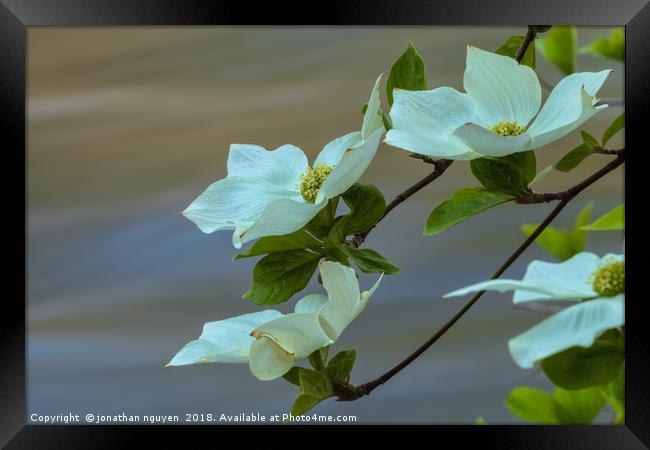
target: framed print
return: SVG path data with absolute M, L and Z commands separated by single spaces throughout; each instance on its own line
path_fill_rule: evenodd
M 8 448 L 117 447 L 141 433 L 169 444 L 173 432 L 186 442 L 194 433 L 303 433 L 404 428 L 435 431 L 464 444 L 489 442 L 494 448 L 648 448 L 647 330 L 643 313 L 641 227 L 644 118 L 648 102 L 648 36 L 650 9 L 645 2 L 433 2 L 333 2 L 318 13 L 279 5 L 250 6 L 218 2 L 2 1 L 0 7 L 2 66 L 0 85 L 5 132 L 8 268 L 2 350 L 2 444 Z

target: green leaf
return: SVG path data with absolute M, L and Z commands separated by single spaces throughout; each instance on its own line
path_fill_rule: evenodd
M 573 230 L 569 232 L 569 234 L 572 244 L 574 254 L 584 251 L 586 246 L 588 233 L 581 229 L 589 222 L 593 205 L 593 202 L 588 202 L 578 215 L 574 223 Z
M 575 254 L 570 236 L 565 232 L 559 230 L 549 225 L 536 239 L 536 243 L 546 250 L 559 260 L 564 261 L 570 258 Z M 538 225 L 534 224 L 524 224 L 521 228 L 524 233 L 529 236 L 537 229 Z
M 566 75 L 568 75 L 576 71 L 576 58 L 577 32 L 575 27 L 569 26 L 554 26 L 546 35 L 544 39 L 540 38 L 537 43 L 537 47 L 545 58 Z
M 620 368 L 624 360 L 624 352 L 611 337 L 614 333 L 607 332 L 602 336 L 589 348 L 580 347 L 576 346 L 541 360 L 541 366 L 544 372 L 553 383 L 562 388 L 572 390 L 582 389 L 611 382 L 618 376 Z
M 605 37 L 599 38 L 593 41 L 588 45 L 580 48 L 580 53 L 589 53 L 596 56 L 621 61 L 625 61 L 625 40 L 624 31 L 621 27 L 617 29 L 612 29 L 610 37 Z
M 524 191 L 535 176 L 535 167 L 534 154 L 532 151 L 519 154 L 514 154 L 507 157 L 498 158 L 486 157 L 475 159 L 470 162 L 470 167 L 473 174 L 481 183 L 486 189 L 498 191 L 516 196 Z M 532 163 L 532 174 L 531 171 L 531 161 Z
M 580 131 L 583 142 L 590 144 L 593 146 L 598 147 L 599 145 L 598 141 L 590 134 L 583 130 L 581 132 Z
M 488 425 L 488 423 L 484 417 L 480 416 L 478 417 L 477 417 L 474 423 L 474 425 Z
M 308 248 L 315 251 L 319 251 L 323 244 L 304 229 L 285 235 L 263 237 L 258 240 L 249 248 L 233 257 L 234 260 L 257 256 L 269 253 L 273 253 L 282 251 L 304 249 Z
M 243 297 L 250 300 L 259 305 L 272 305 L 286 301 L 294 294 L 302 290 L 308 283 L 317 267 L 322 255 L 304 250 L 289 250 L 270 254 L 261 259 L 254 268 L 251 286 Z
M 552 172 L 553 166 L 549 165 L 539 172 L 528 185 L 529 187 L 534 185 L 541 181 Z
M 518 35 L 510 36 L 502 46 L 497 49 L 495 53 L 513 58 L 514 59 L 517 51 L 521 45 L 524 39 L 524 36 Z M 535 42 L 533 39 L 528 46 L 520 63 L 535 69 Z
M 625 126 L 625 114 L 623 113 L 615 119 L 605 131 L 602 137 L 602 145 L 605 146 L 609 140 Z
M 393 89 L 397 88 L 414 91 L 421 90 L 426 90 L 427 85 L 424 61 L 411 42 L 409 42 L 407 49 L 397 60 L 392 67 L 386 85 L 386 92 L 389 105 L 392 106 L 393 102 Z
M 594 387 L 578 390 L 566 390 L 556 386 L 555 390 L 554 397 L 562 409 L 562 424 L 581 425 L 586 425 L 591 423 L 606 404 L 606 398 L 603 394 L 601 386 L 594 386 Z
M 561 407 L 552 395 L 539 389 L 528 387 L 517 387 L 510 392 L 506 400 L 506 406 L 513 414 L 526 421 L 535 423 L 548 424 L 561 424 L 563 419 Z
M 336 212 L 339 200 L 338 196 L 329 200 L 328 204 L 320 211 L 314 217 L 303 229 L 304 229 L 313 235 L 319 238 L 327 236 L 333 225 L 336 216 Z
M 603 215 L 590 224 L 581 227 L 581 230 L 595 231 L 612 230 L 621 230 L 625 228 L 624 204 L 622 204 Z
M 477 214 L 490 208 L 514 199 L 513 196 L 498 192 L 476 187 L 471 187 L 467 188 L 463 188 L 454 193 L 452 197 L 438 205 L 429 215 L 423 234 L 426 236 L 431 236 L 439 233 Z
M 559 162 L 555 164 L 555 169 L 559 171 L 566 172 L 570 171 L 576 167 L 585 159 L 589 156 L 595 153 L 595 147 L 587 142 L 584 142 L 572 150 L 563 157 Z
M 357 183 L 341 195 L 344 201 L 351 211 L 349 215 L 350 217 L 346 224 L 345 229 L 346 235 L 356 234 L 367 230 L 376 224 L 384 215 L 386 205 L 384 196 L 375 186 Z
M 563 230 L 559 230 L 552 226 L 548 226 L 536 239 L 537 244 L 546 250 L 559 260 L 564 261 L 581 252 L 585 249 L 587 237 L 587 233 L 581 230 L 582 226 L 589 221 L 592 207 L 591 201 L 581 210 L 576 219 L 573 229 L 569 231 Z M 538 225 L 534 224 L 523 224 L 522 230 L 528 237 L 537 229 Z
M 324 239 L 324 242 L 326 254 L 326 260 L 338 262 L 348 267 L 350 266 L 348 259 L 349 257 L 348 253 L 345 250 L 346 245 L 332 239 L 328 237 Z
M 359 249 L 333 241 L 327 237 L 325 241 L 328 255 L 332 254 L 334 258 L 340 258 L 340 255 L 343 254 L 353 259 L 361 271 L 367 273 L 377 273 L 394 274 L 400 271 L 399 267 L 389 261 L 379 253 L 371 249 Z
M 293 366 L 288 372 L 283 375 L 283 378 L 292 384 L 297 385 L 295 386 L 300 386 L 299 375 L 300 371 L 304 370 L 311 371 L 311 369 L 301 368 L 303 367 Z
M 352 349 L 339 352 L 329 362 L 325 368 L 324 371 L 328 376 L 332 382 L 349 383 L 350 375 L 354 365 L 356 356 L 356 350 Z
M 334 221 L 334 224 L 328 233 L 328 237 L 336 242 L 342 242 L 348 234 L 346 231 L 347 225 L 352 216 L 347 215 L 337 217 Z
M 619 374 L 616 379 L 606 386 L 603 392 L 613 410 L 616 414 L 615 424 L 625 424 L 625 367 L 623 363 L 620 369 Z
M 329 345 L 316 350 L 308 356 L 308 359 L 313 368 L 317 370 L 321 370 L 325 367 L 329 350 Z
M 330 380 L 326 374 L 320 371 L 316 371 L 300 370 L 299 375 L 300 391 L 298 396 L 295 401 L 291 410 L 291 415 L 298 416 L 304 414 L 320 402 L 334 395 L 334 392 Z

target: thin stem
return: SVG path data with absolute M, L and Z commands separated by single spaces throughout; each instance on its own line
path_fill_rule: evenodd
M 602 177 L 624 163 L 625 159 L 624 153 L 620 153 L 617 158 L 583 181 L 566 191 L 558 203 L 539 226 L 535 230 L 508 258 L 489 279 L 495 279 L 502 275 L 519 256 L 524 252 L 558 215 L 575 196 Z M 487 291 L 480 291 L 470 298 L 468 302 L 432 336 L 410 355 L 394 367 L 376 379 L 358 386 L 354 389 L 358 397 L 369 394 L 376 388 L 385 383 L 410 364 L 444 335 L 481 297 Z
M 410 155 L 435 166 L 434 170 L 428 175 L 395 197 L 386 207 L 384 214 L 375 225 L 369 229 L 361 233 L 355 235 L 348 243 L 355 247 L 359 247 L 365 240 L 368 235 L 375 227 L 379 221 L 383 220 L 392 210 L 411 196 L 441 176 L 453 162 L 453 160 L 442 159 L 436 160 L 432 158 L 424 156 L 416 156 Z
M 522 43 L 515 54 L 515 60 L 520 63 L 521 62 L 530 43 L 535 39 L 537 32 L 530 26 L 528 26 L 527 32 Z

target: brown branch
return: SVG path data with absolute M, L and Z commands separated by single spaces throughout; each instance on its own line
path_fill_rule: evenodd
M 427 163 L 434 165 L 434 170 L 428 175 L 395 197 L 386 207 L 384 214 L 374 226 L 367 230 L 354 236 L 347 243 L 355 247 L 359 247 L 365 240 L 368 235 L 383 218 L 384 218 L 395 208 L 411 196 L 441 176 L 453 162 L 453 160 L 441 159 L 434 159 L 430 157 L 413 154 L 409 156 L 422 160 Z
M 515 54 L 515 60 L 519 63 L 521 62 L 529 45 L 536 37 L 537 33 L 532 26 L 528 26 L 527 32 L 520 46 Z
M 575 196 L 595 182 L 625 162 L 624 151 L 612 161 L 588 178 L 564 192 L 556 206 L 536 229 L 508 258 L 489 279 L 496 279 L 525 251 L 558 215 Z M 376 388 L 385 383 L 415 360 L 438 340 L 475 304 L 486 291 L 480 291 L 470 298 L 468 302 L 432 336 L 417 349 L 405 359 L 390 370 L 379 377 L 371 381 L 358 386 L 348 386 L 355 395 L 344 400 L 353 400 L 369 394 Z

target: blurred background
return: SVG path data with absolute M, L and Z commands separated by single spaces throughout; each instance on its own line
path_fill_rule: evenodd
M 446 84 L 461 90 L 466 43 L 494 51 L 511 35 L 525 33 L 523 27 L 166 27 L 30 28 L 28 34 L 28 413 L 48 414 L 69 413 L 131 414 L 242 413 L 280 414 L 288 412 L 298 389 L 283 380 L 258 382 L 244 365 L 212 364 L 162 369 L 183 344 L 199 336 L 203 323 L 260 309 L 241 297 L 248 287 L 255 258 L 232 261 L 231 231 L 205 235 L 179 213 L 211 183 L 225 176 L 228 147 L 232 143 L 253 143 L 272 149 L 287 143 L 297 145 L 313 158 L 329 140 L 360 128 L 362 107 L 378 74 L 386 73 L 411 39 L 425 59 L 430 88 Z M 375 378 L 414 350 L 459 308 L 465 299 L 441 299 L 443 293 L 487 278 L 524 239 L 519 224 L 540 222 L 552 205 L 506 205 L 490 210 L 433 238 L 420 235 L 429 211 L 461 186 L 476 185 L 466 164 L 454 164 L 442 178 L 404 203 L 372 233 L 366 243 L 402 267 L 402 274 L 386 277 L 366 310 L 344 334 L 331 351 L 355 347 L 358 355 L 351 381 L 361 383 Z M 353 403 L 326 401 L 313 410 L 320 414 L 355 414 L 361 423 L 472 423 L 481 415 L 491 424 L 519 422 L 503 405 L 509 391 L 520 384 L 549 388 L 544 374 L 519 369 L 508 354 L 506 341 L 544 318 L 538 313 L 513 309 L 509 294 L 486 294 L 458 324 L 418 360 L 370 396 Z M 429 172 L 432 167 L 407 157 L 407 152 L 383 145 L 361 181 L 379 186 L 388 200 Z M 618 169 L 582 194 L 556 219 L 555 226 L 570 227 L 578 210 L 593 199 L 595 218 L 623 201 L 623 173 Z M 624 66 L 617 62 L 579 54 L 578 71 L 614 70 L 599 94 L 600 98 L 623 98 Z M 536 187 L 542 192 L 566 189 L 604 164 L 608 157 L 596 155 L 568 174 L 555 172 Z M 537 152 L 539 170 L 556 161 L 581 141 L 576 132 Z M 605 232 L 590 234 L 588 249 L 596 252 L 621 251 L 622 234 Z M 623 108 L 613 105 L 582 127 L 598 137 Z M 505 274 L 519 279 L 532 258 L 553 259 L 534 245 Z M 538 75 L 556 84 L 563 76 L 538 54 Z M 605 28 L 578 28 L 580 46 L 610 31 Z M 369 287 L 376 277 L 361 274 L 361 289 Z M 292 311 L 295 298 L 277 308 Z M 618 135 L 610 142 L 613 149 L 623 144 Z M 313 281 L 307 292 L 320 289 Z M 606 412 L 599 420 L 610 421 Z

